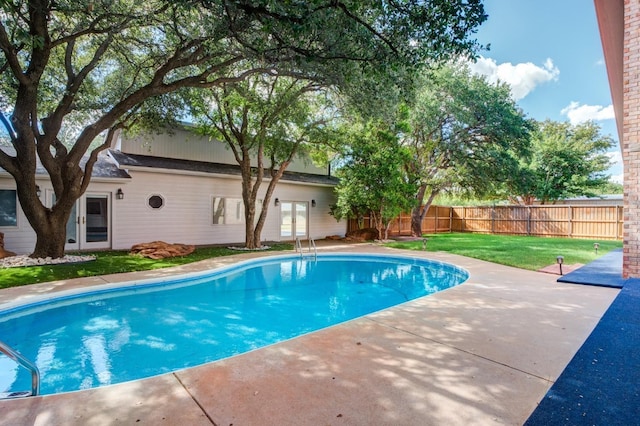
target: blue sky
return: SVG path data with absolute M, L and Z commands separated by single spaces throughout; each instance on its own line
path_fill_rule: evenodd
M 591 119 L 601 126 L 602 133 L 610 135 L 618 142 L 611 99 L 594 7 L 592 0 L 484 0 L 484 6 L 489 17 L 476 34 L 478 41 L 483 44 L 490 44 L 490 50 L 481 52 L 481 56 L 473 67 L 474 71 L 488 76 L 490 80 L 499 79 L 510 84 L 514 97 L 527 116 L 540 120 L 570 121 L 574 124 Z M 619 145 L 610 154 L 616 163 L 609 172 L 615 181 L 622 182 L 622 170 Z

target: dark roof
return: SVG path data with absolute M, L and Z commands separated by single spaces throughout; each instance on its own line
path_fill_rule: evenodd
M 99 155 L 92 172 L 92 178 L 121 178 L 130 179 L 131 177 L 126 171 L 121 169 L 106 155 Z M 48 175 L 47 171 L 37 158 L 36 171 L 36 176 L 41 175 Z M 15 148 L 2 145 L 0 148 L 7 154 L 11 156 L 16 156 Z M 81 166 L 84 166 L 89 156 L 85 156 L 81 161 Z
M 236 165 L 198 161 L 141 155 L 135 154 L 129 154 L 114 150 L 109 150 L 110 155 L 114 158 L 121 168 L 134 167 L 142 167 L 172 170 L 180 170 L 205 173 L 241 176 L 241 170 L 239 165 Z M 335 186 L 338 182 L 337 178 L 333 176 L 285 171 L 281 179 L 285 181 L 308 183 Z

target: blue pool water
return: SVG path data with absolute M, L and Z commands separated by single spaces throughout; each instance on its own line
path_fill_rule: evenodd
M 317 260 L 290 256 L 266 258 L 191 277 L 174 277 L 169 283 L 145 282 L 125 287 L 65 297 L 0 312 L 0 339 L 37 364 L 41 374 L 41 394 L 49 394 L 91 388 L 147 377 L 198 365 L 245 352 L 345 321 L 454 286 L 468 279 L 466 271 L 452 265 L 404 257 L 357 255 L 319 255 Z M 30 390 L 30 373 L 2 355 L 0 359 L 0 392 Z

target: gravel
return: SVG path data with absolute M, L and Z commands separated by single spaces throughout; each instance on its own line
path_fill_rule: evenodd
M 31 258 L 26 255 L 18 255 L 0 259 L 0 268 L 6 268 L 30 266 L 35 266 L 56 264 L 73 263 L 85 262 L 95 260 L 95 256 L 78 256 L 66 255 L 61 258 L 53 258 L 49 257 L 45 258 Z

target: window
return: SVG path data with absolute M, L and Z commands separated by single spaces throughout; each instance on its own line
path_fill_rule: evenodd
M 17 226 L 17 205 L 16 190 L 12 190 L 0 189 L 0 227 Z
M 213 206 L 213 224 L 240 224 L 244 223 L 244 204 L 242 199 L 236 198 L 213 197 L 212 208 Z
M 164 199 L 162 196 L 158 195 L 151 195 L 148 200 L 148 204 L 151 208 L 156 209 L 157 209 L 161 208 L 164 204 Z

